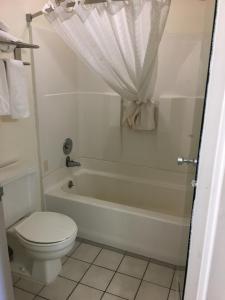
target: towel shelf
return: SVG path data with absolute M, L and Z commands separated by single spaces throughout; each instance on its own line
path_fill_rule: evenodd
M 38 49 L 39 47 L 39 45 L 31 44 L 18 41 L 17 42 L 13 41 L 4 41 L 0 40 L 0 44 L 9 45 L 14 45 L 15 47 L 14 51 L 14 55 L 15 59 L 20 60 L 22 60 L 22 56 L 21 49 L 25 48 L 28 49 Z M 23 65 L 28 66 L 31 64 L 28 62 L 23 62 Z
M 1 41 L 0 39 L 0 44 L 11 45 L 13 45 L 20 49 L 22 48 L 37 49 L 39 48 L 39 45 L 36 45 L 22 42 L 16 41 L 18 42 L 10 41 Z

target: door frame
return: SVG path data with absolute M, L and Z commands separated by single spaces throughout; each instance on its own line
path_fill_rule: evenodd
M 214 33 L 212 48 L 212 54 L 210 63 L 209 78 L 207 90 L 206 105 L 199 159 L 199 164 L 197 185 L 192 218 L 192 227 L 187 272 L 187 276 L 184 300 L 200 300 L 213 299 L 208 297 L 210 290 L 216 288 L 210 283 L 213 276 L 218 275 L 215 271 L 215 254 L 219 247 L 224 246 L 221 232 L 219 230 L 219 226 L 222 216 L 220 213 L 225 208 L 223 192 L 225 177 L 225 29 L 225 0 L 218 0 L 217 3 Z M 224 298 L 224 284 L 216 287 L 219 290 L 215 291 Z M 220 258 L 225 260 L 225 249 L 224 252 L 224 257 Z M 218 240 L 218 233 L 222 238 Z M 217 296 L 215 299 L 220 300 Z

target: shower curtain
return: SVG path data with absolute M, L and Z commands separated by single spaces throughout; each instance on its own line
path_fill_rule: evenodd
M 151 130 L 155 129 L 155 108 L 153 96 L 157 67 L 157 54 L 161 38 L 165 27 L 170 5 L 170 0 L 130 0 L 116 1 L 108 0 L 104 3 L 92 4 L 84 4 L 83 0 L 75 1 L 74 7 L 68 7 L 69 0 L 64 1 L 49 1 L 45 6 L 43 10 L 52 25 L 56 31 L 76 54 L 92 68 L 95 72 L 99 74 L 112 89 L 121 95 L 123 105 L 122 108 L 122 124 L 132 129 L 147 130 Z M 47 8 L 54 8 L 50 13 Z

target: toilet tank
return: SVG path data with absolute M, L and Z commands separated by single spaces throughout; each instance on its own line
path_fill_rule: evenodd
M 3 187 L 4 194 L 3 197 L 3 208 L 5 223 L 6 228 L 7 228 L 17 222 L 18 220 L 36 210 L 40 210 L 40 196 L 38 192 L 38 185 L 37 174 L 34 170 L 28 169 L 22 171 L 18 171 L 15 176 L 10 177 L 6 180 L 0 183 Z M 15 171 L 11 173 L 15 175 Z

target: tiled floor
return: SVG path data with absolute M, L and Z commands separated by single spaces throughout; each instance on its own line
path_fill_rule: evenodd
M 14 275 L 13 280 L 15 288 L 15 300 L 45 300 L 43 299 L 52 300 L 181 300 L 178 292 L 179 288 L 179 280 L 184 278 L 184 272 L 167 265 L 157 263 L 153 260 L 142 257 L 135 256 L 131 254 L 91 243 L 83 242 L 76 242 L 76 247 L 67 257 L 63 258 L 63 267 L 61 273 L 54 282 L 47 286 L 18 277 Z

